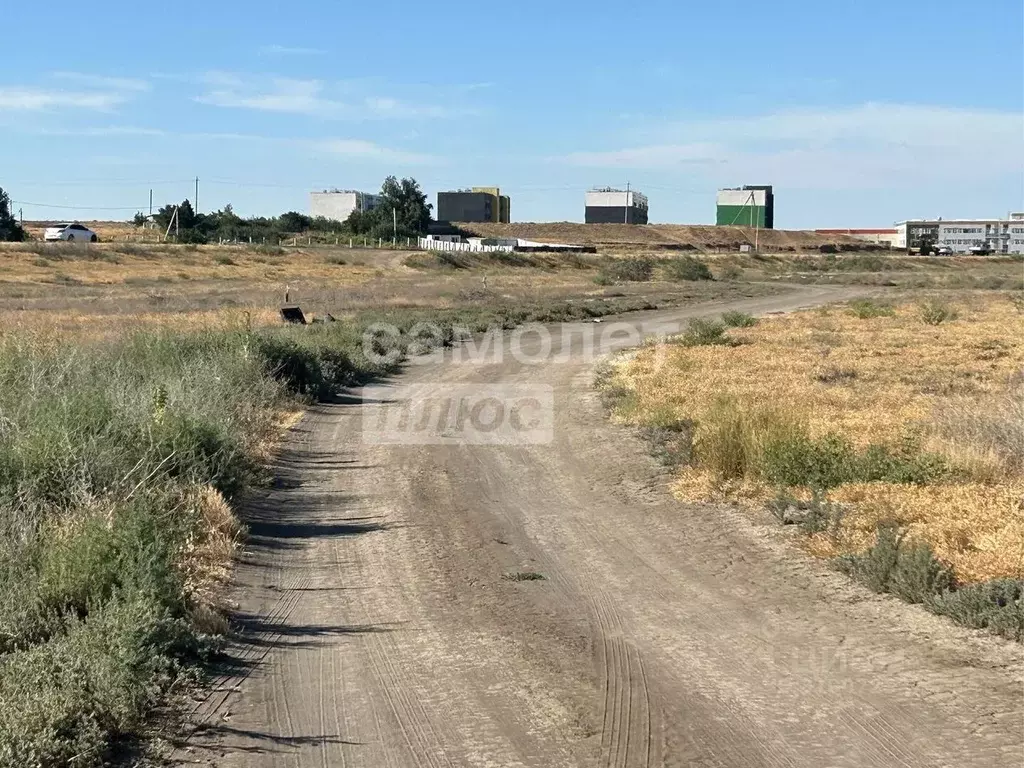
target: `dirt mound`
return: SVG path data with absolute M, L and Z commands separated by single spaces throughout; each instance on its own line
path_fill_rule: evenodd
M 586 224 L 561 222 L 557 223 L 534 223 L 488 224 L 464 223 L 454 225 L 464 231 L 481 237 L 515 237 L 543 241 L 603 246 L 632 246 L 645 248 L 690 249 L 705 251 L 736 251 L 742 244 L 754 245 L 755 229 L 742 227 L 699 225 L 660 225 Z M 756 234 L 759 249 L 768 251 L 815 250 L 826 244 L 863 244 L 862 242 L 845 235 L 822 235 L 807 231 L 768 230 L 761 229 Z

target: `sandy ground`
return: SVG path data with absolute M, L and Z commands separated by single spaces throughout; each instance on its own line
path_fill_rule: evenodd
M 583 350 L 592 333 L 607 338 L 606 324 L 581 324 L 538 365 L 511 359 L 472 364 L 449 359 L 423 361 L 377 390 L 316 407 L 297 425 L 278 463 L 276 486 L 246 506 L 251 538 L 234 587 L 239 635 L 215 690 L 195 707 L 192 732 L 175 757 L 184 763 L 224 766 L 857 766 L 1021 766 L 1024 744 L 1020 646 L 960 629 L 915 607 L 869 593 L 797 553 L 781 531 L 726 506 L 684 506 L 670 497 L 664 473 L 630 433 L 607 422 L 592 387 L 593 358 Z M 462 388 L 529 386 L 553 395 L 551 440 L 537 444 L 469 445 L 434 434 L 439 444 L 371 444 L 365 426 L 400 405 L 410 386 L 427 393 L 456 393 Z M 647 333 L 685 318 L 733 308 L 754 313 L 781 311 L 850 297 L 849 289 L 810 287 L 785 296 L 708 304 L 628 318 Z M 544 580 L 512 581 L 506 575 L 536 571 Z M 599 346 L 599 351 L 637 342 L 627 337 Z

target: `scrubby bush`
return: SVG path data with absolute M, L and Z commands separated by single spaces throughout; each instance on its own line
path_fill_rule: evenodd
M 868 299 L 854 300 L 849 303 L 849 309 L 852 314 L 861 319 L 870 319 L 880 317 L 890 317 L 896 314 L 895 308 L 892 303 Z
M 801 431 L 769 439 L 764 446 L 760 470 L 765 479 L 774 485 L 782 487 L 807 487 L 815 489 L 832 488 L 850 480 L 855 456 L 853 447 L 846 439 L 832 433 L 816 441 Z
M 607 262 L 601 269 L 599 275 L 610 283 L 619 282 L 643 282 L 651 280 L 653 273 L 654 265 L 650 259 L 640 258 L 627 258 L 625 259 L 613 259 Z
M 879 526 L 875 543 L 865 552 L 844 557 L 838 561 L 839 567 L 876 592 L 891 592 L 912 603 L 927 603 L 937 595 L 949 589 L 954 584 L 951 570 L 936 559 L 929 545 L 919 542 L 907 541 L 904 534 L 896 525 L 890 523 Z
M 751 327 L 757 324 L 757 319 L 751 315 L 740 311 L 727 311 L 722 314 L 722 321 L 727 327 L 738 328 L 744 328 Z
M 892 593 L 911 603 L 919 603 L 935 613 L 946 616 L 961 625 L 989 631 L 1018 642 L 1024 641 L 1024 579 L 999 579 L 973 584 L 957 584 L 951 569 L 936 558 L 929 544 L 908 539 L 905 532 L 893 523 L 886 523 L 879 526 L 874 544 L 863 552 L 841 557 L 836 560 L 838 567 L 876 592 Z
M 947 616 L 958 623 L 972 628 L 985 629 L 1009 639 L 1024 643 L 1024 579 L 998 579 L 982 583 L 960 586 L 954 590 L 946 591 L 932 597 L 927 606 L 937 613 Z
M 932 299 L 922 303 L 920 307 L 921 318 L 926 324 L 936 326 L 946 322 L 953 321 L 958 318 L 958 313 L 953 307 L 939 300 Z
M 729 264 L 722 267 L 719 273 L 719 277 L 720 279 L 729 281 L 738 280 L 743 276 L 743 269 L 737 265 L 733 264 Z
M 691 321 L 683 333 L 674 339 L 675 343 L 690 347 L 714 345 L 729 345 L 734 342 L 725 335 L 726 324 L 702 318 L 698 318 Z
M 713 275 L 707 264 L 691 256 L 683 256 L 664 261 L 662 268 L 666 279 L 676 281 L 691 281 L 714 280 Z

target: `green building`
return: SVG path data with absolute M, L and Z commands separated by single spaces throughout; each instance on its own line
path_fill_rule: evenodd
M 768 186 L 746 186 L 739 188 L 719 190 L 717 197 L 716 226 L 736 226 L 774 229 L 774 199 L 772 187 Z

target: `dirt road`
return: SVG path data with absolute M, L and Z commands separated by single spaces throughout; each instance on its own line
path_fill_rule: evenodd
M 554 394 L 552 441 L 535 445 L 364 444 L 364 421 L 397 404 L 379 394 L 316 407 L 301 421 L 281 458 L 277 486 L 248 508 L 252 539 L 236 576 L 243 639 L 234 649 L 234 665 L 194 716 L 200 728 L 179 755 L 184 761 L 223 766 L 616 766 L 985 766 L 1020 766 L 1024 757 L 1021 648 L 953 627 L 913 607 L 869 594 L 795 552 L 781 532 L 728 508 L 680 505 L 666 491 L 666 477 L 635 438 L 606 422 L 591 387 L 594 369 L 584 341 L 607 326 L 575 325 L 570 343 L 555 346 L 535 365 L 510 358 L 475 364 L 438 361 L 415 365 L 387 386 L 399 401 L 409 385 L 448 393 L 465 385 L 537 388 Z M 760 313 L 791 309 L 843 297 L 838 290 L 817 287 L 784 296 L 668 311 L 630 320 L 635 328 L 733 308 Z M 540 573 L 544 580 L 511 580 L 512 573 Z

